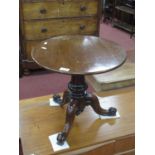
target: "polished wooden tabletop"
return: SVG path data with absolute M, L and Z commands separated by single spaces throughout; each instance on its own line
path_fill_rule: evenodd
M 44 41 L 43 41 L 34 48 L 33 47 L 32 53 L 32 57 L 35 62 L 41 66 L 47 69 L 57 72 L 68 74 L 79 74 L 83 75 L 88 74 L 93 74 L 106 72 L 120 66 L 125 61 L 126 57 L 126 53 L 124 49 L 117 44 L 111 41 L 110 41 L 93 36 L 71 35 L 67 35 L 65 36 L 59 36 L 48 39 Z

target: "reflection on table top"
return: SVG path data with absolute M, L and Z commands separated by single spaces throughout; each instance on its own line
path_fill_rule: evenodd
M 51 38 L 47 40 L 43 41 L 34 48 L 32 52 L 32 57 L 36 63 L 45 68 L 54 71 L 67 74 L 83 74 L 81 75 L 90 74 L 101 73 L 106 72 L 115 68 L 119 66 L 124 62 L 126 58 L 126 54 L 124 50 L 124 49 L 114 42 L 99 38 L 100 37 L 90 36 L 74 35 L 70 35 L 68 36 L 60 36 Z

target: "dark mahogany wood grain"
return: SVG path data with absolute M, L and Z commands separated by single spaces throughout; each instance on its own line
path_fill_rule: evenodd
M 67 74 L 81 74 L 79 75 L 92 74 L 97 73 L 106 72 L 115 68 L 119 66 L 124 62 L 126 58 L 126 54 L 124 49 L 117 44 L 113 42 L 93 36 L 71 35 L 67 35 L 65 36 L 60 36 L 51 38 L 42 42 L 35 47 L 32 51 L 32 56 L 33 60 L 41 66 L 45 68 L 50 70 Z M 69 71 L 64 71 L 60 70 L 61 67 L 69 69 Z

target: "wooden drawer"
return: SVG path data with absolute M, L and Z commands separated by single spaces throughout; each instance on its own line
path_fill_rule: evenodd
M 134 149 L 135 147 L 135 136 L 133 135 L 129 136 L 128 136 L 118 139 L 117 141 L 116 139 L 115 148 L 115 153 L 117 153 L 129 151 Z M 131 153 L 135 153 L 133 152 L 128 152 Z
M 97 15 L 98 5 L 98 0 L 65 0 L 64 2 L 62 1 L 41 2 L 39 3 L 23 3 L 23 16 L 25 20 L 34 19 L 39 19 L 56 18 L 69 17 L 88 16 Z
M 80 154 L 78 155 L 114 155 L 114 143 L 110 143 L 99 147 L 87 152 Z
M 24 23 L 25 39 L 30 40 L 36 40 L 49 38 L 52 36 L 62 35 L 77 34 L 94 34 L 94 36 L 97 32 L 97 19 L 93 18 L 88 18 L 78 19 L 72 18 L 74 19 L 57 19 L 42 21 L 28 21 L 30 22 L 25 21 Z

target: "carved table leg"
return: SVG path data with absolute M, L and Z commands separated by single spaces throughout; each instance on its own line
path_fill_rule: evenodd
M 76 114 L 77 108 L 77 101 L 75 100 L 73 101 L 67 105 L 66 116 L 66 118 L 65 125 L 63 130 L 60 134 L 59 133 L 57 138 L 58 144 L 62 145 L 60 144 L 64 144 L 63 143 L 66 139 L 69 133 L 71 128 Z
M 86 102 L 88 106 L 89 104 L 97 114 L 107 116 L 115 116 L 117 111 L 117 109 L 112 107 L 111 106 L 108 110 L 101 108 L 99 101 L 97 97 L 98 96 L 91 94 L 93 95 L 89 94 L 88 94 L 86 98 Z
M 70 102 L 70 100 L 69 91 L 67 90 L 65 90 L 63 94 L 62 101 L 63 102 L 59 105 L 62 106 Z

